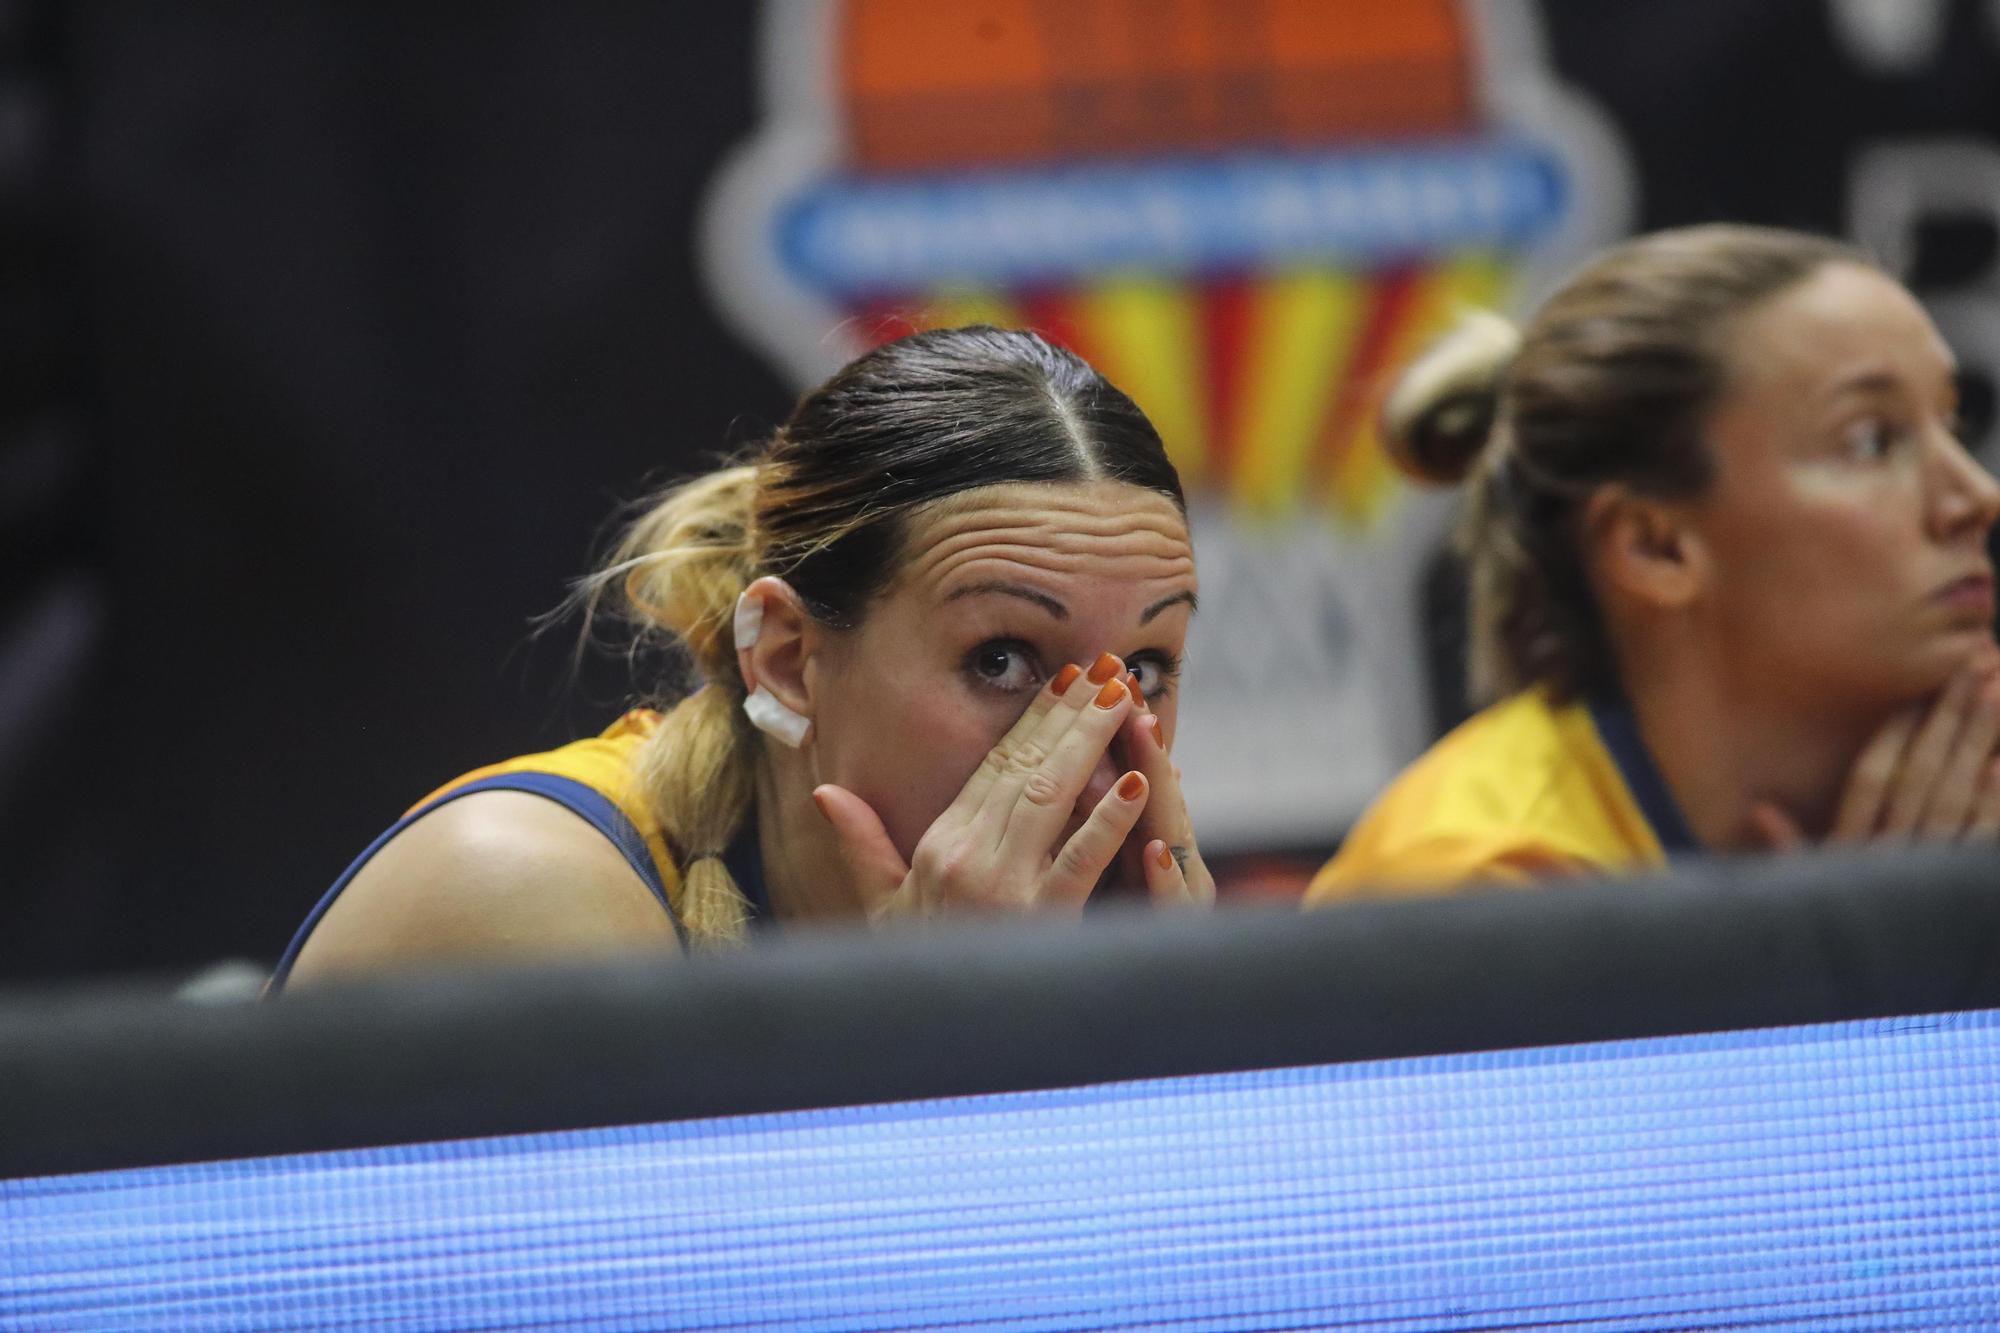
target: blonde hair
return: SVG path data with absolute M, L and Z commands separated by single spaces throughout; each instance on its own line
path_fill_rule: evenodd
M 1707 489 L 1714 467 L 1702 426 L 1729 378 L 1724 339 L 1734 320 L 1831 263 L 1869 263 L 1859 252 L 1830 239 L 1777 229 L 1714 224 L 1659 232 L 1611 248 L 1570 278 L 1520 331 L 1490 312 L 1475 312 L 1404 372 L 1385 403 L 1382 426 L 1389 453 L 1412 478 L 1435 484 L 1471 482 L 1457 542 L 1470 567 L 1469 683 L 1476 702 L 1539 685 L 1561 701 L 1616 684 L 1616 665 L 1585 567 L 1579 524 L 1584 504 L 1600 486 L 1615 483 L 1658 498 L 1687 499 Z
M 604 566 L 576 586 L 587 637 L 596 616 L 615 613 L 627 624 L 633 649 L 659 642 L 686 654 L 702 683 L 668 710 L 639 753 L 639 779 L 680 863 L 681 889 L 673 908 L 690 940 L 699 945 L 729 943 L 742 937 L 751 908 L 720 856 L 752 815 L 761 742 L 745 717 L 733 624 L 735 601 L 754 579 L 766 574 L 785 578 L 813 618 L 836 629 L 851 627 L 895 574 L 909 517 L 951 495 L 989 485 L 1111 478 L 1161 491 L 1181 503 L 1180 483 L 1156 432 L 1130 399 L 1074 355 L 1030 333 L 981 327 L 922 332 L 878 347 L 805 396 L 757 457 L 670 488 L 650 502 L 624 531 Z
M 638 754 L 638 778 L 675 854 L 680 874 L 679 900 L 672 905 L 690 941 L 729 942 L 742 936 L 750 907 L 720 857 L 744 821 L 753 801 L 755 737 L 741 711 L 743 696 L 731 623 L 736 600 L 756 574 L 752 518 L 758 469 L 744 464 L 708 474 L 665 491 L 627 528 L 604 567 L 580 585 L 586 605 L 586 629 L 607 600 L 615 598 L 632 629 L 635 650 L 648 639 L 661 637 L 686 654 L 702 683 L 666 711 Z

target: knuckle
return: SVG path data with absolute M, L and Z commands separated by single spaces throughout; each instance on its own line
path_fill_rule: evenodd
M 927 841 L 919 844 L 912 858 L 912 870 L 923 878 L 932 882 L 945 882 L 954 872 L 958 857 L 954 848 Z
M 1056 776 L 1044 769 L 1039 768 L 1030 774 L 1023 789 L 1023 797 L 1034 805 L 1048 807 L 1061 803 L 1065 794 L 1063 786 Z
M 940 854 L 936 863 L 937 874 L 941 882 L 954 887 L 962 887 L 976 881 L 972 854 L 964 847 L 954 847 Z
M 1058 852 L 1054 862 L 1054 868 L 1059 875 L 1070 878 L 1082 878 L 1095 872 L 1095 859 L 1084 839 L 1074 839 Z
M 1018 776 L 1037 770 L 1048 758 L 1046 748 L 1033 741 L 1024 739 L 1004 743 L 995 749 L 990 756 L 1001 772 L 1011 776 Z

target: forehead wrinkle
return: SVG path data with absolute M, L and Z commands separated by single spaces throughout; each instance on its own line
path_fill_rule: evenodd
M 953 497 L 924 512 L 911 532 L 910 558 L 894 583 L 927 582 L 939 590 L 970 579 L 1033 581 L 1022 574 L 1064 578 L 1087 572 L 1158 585 L 1184 579 L 1191 588 L 1195 565 L 1184 516 L 1169 498 L 1122 482 L 1081 486 L 1025 484 L 994 487 Z
M 967 548 L 994 547 L 1010 550 L 1036 551 L 1068 556 L 1102 556 L 1108 551 L 1112 556 L 1147 555 L 1162 559 L 1174 559 L 1192 553 L 1186 540 L 1156 532 L 1132 531 L 1109 534 L 1044 533 L 1041 540 L 1023 540 L 1028 534 L 1019 529 L 1003 532 L 979 531 L 956 534 L 933 543 L 916 566 L 948 560 Z
M 1185 526 L 1177 513 L 1160 505 L 1119 513 L 1105 513 L 1089 509 L 1070 509 L 1054 515 L 1045 508 L 984 508 L 937 515 L 929 522 L 937 534 L 933 541 L 945 541 L 968 532 L 990 532 L 1042 531 L 1059 535 L 1118 536 L 1130 532 L 1147 531 L 1184 538 Z
M 979 572 L 982 577 L 996 577 L 1008 570 L 1026 569 L 1059 576 L 1085 571 L 1115 574 L 1140 582 L 1160 582 L 1191 577 L 1194 571 L 1192 555 L 1141 551 L 1102 555 L 1085 551 L 1054 551 L 1040 545 L 972 543 L 927 561 L 909 571 L 909 578 L 942 584 L 954 577 Z M 982 569 L 988 563 L 998 567 L 992 574 Z
M 1128 518 L 1095 525 L 1094 531 L 1078 532 L 1067 525 L 1052 523 L 1040 516 L 1024 521 L 1010 514 L 1000 523 L 984 522 L 937 536 L 908 570 L 910 576 L 929 577 L 962 562 L 969 552 L 979 552 L 1035 567 L 1056 568 L 1079 559 L 1120 561 L 1140 559 L 1192 571 L 1192 550 L 1184 536 L 1159 523 L 1135 523 Z

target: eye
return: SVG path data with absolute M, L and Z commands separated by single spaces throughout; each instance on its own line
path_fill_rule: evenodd
M 1842 443 L 1846 455 L 1855 462 L 1872 462 L 1885 458 L 1903 442 L 1905 434 L 1897 425 L 1881 417 L 1867 417 L 1853 423 L 1843 432 Z
M 1038 688 L 1043 677 L 1033 649 L 1018 640 L 994 640 L 978 645 L 967 655 L 966 670 L 979 686 L 1005 693 L 1020 693 Z
M 1137 676 L 1141 692 L 1150 700 L 1160 696 L 1180 671 L 1180 661 L 1162 654 L 1148 652 L 1136 655 L 1127 660 L 1128 669 Z

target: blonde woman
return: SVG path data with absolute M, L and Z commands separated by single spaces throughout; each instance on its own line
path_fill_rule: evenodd
M 920 333 L 874 350 L 807 395 L 757 458 L 673 489 L 631 527 L 590 598 L 622 613 L 638 634 L 684 648 L 702 683 L 665 711 L 635 710 L 597 738 L 471 772 L 426 797 L 352 865 L 303 925 L 273 979 L 276 987 L 436 960 L 552 959 L 730 943 L 759 923 L 886 922 L 951 913 L 1076 912 L 1103 880 L 1168 903 L 1207 903 L 1213 896 L 1169 756 L 1177 709 L 1175 680 L 1197 590 L 1180 482 L 1153 429 L 1131 400 L 1076 357 L 1026 332 L 971 328 Z
M 1911 294 L 1850 248 L 1805 234 L 1720 224 L 1660 233 L 1608 250 L 1554 294 L 1521 332 L 1493 316 L 1475 318 L 1404 377 L 1384 416 L 1405 465 L 1425 479 L 1471 486 L 1462 540 L 1472 577 L 1471 682 L 1488 706 L 1419 759 L 1366 814 L 1307 895 L 1315 903 L 1364 892 L 1655 868 L 1677 853 L 1760 849 L 1818 839 L 2000 837 L 2000 655 L 1993 644 L 1994 582 L 1986 541 L 2000 509 L 2000 488 L 1957 439 L 1954 358 Z

